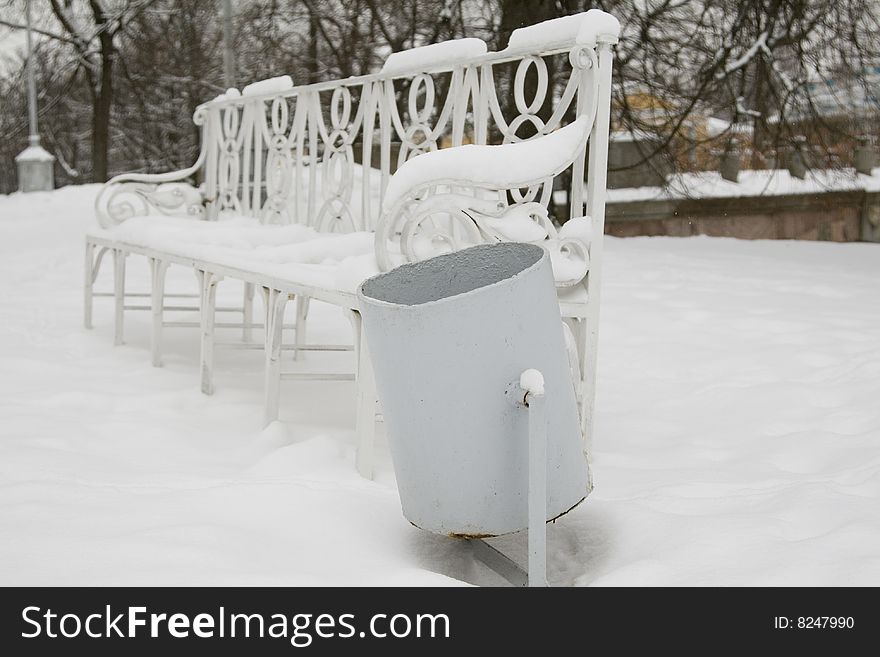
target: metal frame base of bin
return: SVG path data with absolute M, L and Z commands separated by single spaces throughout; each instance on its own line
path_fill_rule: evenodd
M 547 425 L 544 395 L 524 390 L 521 405 L 527 407 L 529 414 L 528 484 L 528 564 L 526 570 L 499 550 L 480 539 L 470 539 L 476 558 L 516 587 L 548 587 L 546 572 L 546 510 L 547 488 Z

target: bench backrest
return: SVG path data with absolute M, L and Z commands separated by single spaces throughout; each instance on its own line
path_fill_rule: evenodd
M 596 106 L 610 103 L 610 91 L 603 87 L 605 98 L 597 98 L 595 81 L 611 63 L 611 56 L 599 57 L 598 50 L 610 48 L 617 36 L 599 34 L 586 42 L 570 29 L 568 37 L 548 42 L 546 24 L 540 24 L 514 39 L 508 49 L 459 59 L 414 57 L 411 70 L 385 70 L 377 74 L 296 87 L 280 92 L 220 99 L 199 106 L 194 119 L 203 126 L 203 167 L 208 219 L 216 219 L 223 210 L 255 217 L 266 223 L 303 223 L 325 232 L 373 230 L 380 215 L 383 193 L 393 172 L 400 163 L 429 150 L 466 143 L 508 143 L 550 132 L 584 114 L 595 113 Z M 584 146 L 567 175 L 571 217 L 585 214 L 585 155 L 587 147 L 607 150 L 607 125 L 603 133 L 594 126 L 589 145 Z M 547 206 L 558 183 L 549 179 L 545 184 L 513 193 L 512 202 L 537 201 Z M 565 30 L 554 29 L 550 35 L 565 34 Z M 566 18 L 572 26 L 576 17 Z

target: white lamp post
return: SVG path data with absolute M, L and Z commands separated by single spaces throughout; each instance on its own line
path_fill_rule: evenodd
M 23 192 L 52 190 L 54 186 L 54 156 L 41 147 L 38 129 L 37 101 L 31 23 L 31 1 L 27 0 L 26 5 L 26 26 L 27 60 L 26 65 L 28 96 L 29 126 L 29 144 L 15 159 L 18 168 L 19 190 Z

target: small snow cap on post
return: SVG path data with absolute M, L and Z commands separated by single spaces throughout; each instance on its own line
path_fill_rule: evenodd
M 218 95 L 214 98 L 212 102 L 216 102 L 233 99 L 240 98 L 242 95 L 240 91 L 236 88 L 230 86 L 225 92 Z
M 530 26 L 515 30 L 511 35 L 505 52 L 528 52 L 556 48 L 565 48 L 577 45 L 595 46 L 598 42 L 616 43 L 620 33 L 620 22 L 613 16 L 596 8 L 585 12 L 549 20 Z
M 544 395 L 545 389 L 545 385 L 544 378 L 541 372 L 535 369 L 527 369 L 521 373 L 520 378 L 519 385 L 527 394 L 534 395 Z

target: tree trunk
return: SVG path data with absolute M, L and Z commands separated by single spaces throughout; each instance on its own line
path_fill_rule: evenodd
M 109 129 L 112 99 L 112 83 L 104 81 L 105 74 L 102 70 L 102 79 L 101 88 L 97 96 L 93 111 L 92 126 L 92 182 L 103 182 L 107 180 L 108 174 Z M 104 64 L 104 71 L 111 67 L 108 64 Z
M 115 46 L 113 42 L 114 35 L 112 31 L 106 28 L 107 16 L 99 3 L 93 0 L 91 3 L 96 27 L 101 30 L 99 37 L 101 68 L 97 92 L 94 98 L 92 125 L 92 182 L 105 182 L 108 177 L 109 137 L 111 112 L 113 101 L 113 66 L 116 55 Z

